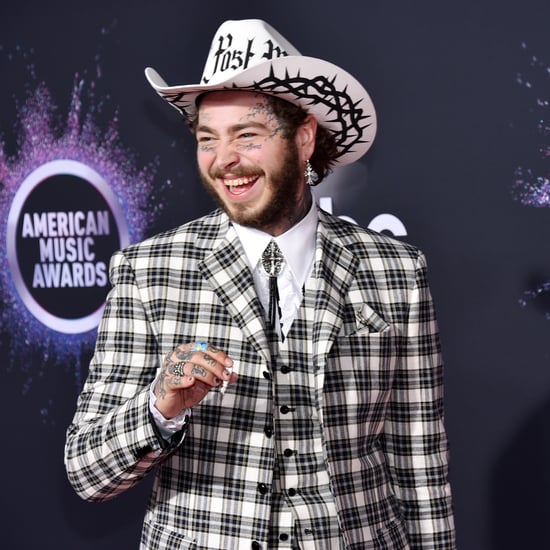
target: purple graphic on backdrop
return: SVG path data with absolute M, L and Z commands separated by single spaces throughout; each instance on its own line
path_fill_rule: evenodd
M 538 139 L 538 144 L 528 165 L 521 165 L 516 168 L 513 189 L 514 198 L 524 206 L 538 208 L 550 208 L 550 66 L 546 61 L 531 53 L 527 45 L 523 42 L 522 49 L 527 58 L 525 69 L 516 75 L 516 81 L 523 89 L 529 100 L 529 112 L 533 119 L 533 129 Z M 544 295 L 550 291 L 550 281 L 546 281 L 526 291 L 520 301 L 521 306 L 525 306 L 533 300 L 542 299 Z M 546 319 L 550 320 L 550 311 L 545 311 Z
M 95 340 L 96 324 L 88 320 L 73 330 L 55 330 L 55 324 L 39 319 L 29 306 L 36 296 L 22 296 L 21 290 L 25 284 L 24 276 L 14 281 L 13 257 L 9 257 L 8 249 L 22 243 L 29 248 L 30 237 L 36 237 L 35 249 L 40 251 L 43 263 L 36 263 L 28 278 L 42 294 L 54 287 L 59 291 L 74 291 L 76 287 L 94 286 L 106 295 L 106 259 L 99 256 L 100 242 L 115 248 L 142 239 L 163 208 L 162 201 L 151 199 L 157 166 L 155 162 L 138 168 L 134 154 L 120 142 L 117 112 L 109 112 L 105 100 L 96 96 L 101 73 L 99 59 L 95 59 L 95 80 L 87 77 L 87 72 L 76 74 L 66 89 L 72 90 L 70 104 L 65 113 L 57 106 L 47 85 L 36 78 L 36 68 L 30 59 L 32 54 L 18 47 L 13 53 L 0 46 L 1 61 L 9 63 L 25 75 L 24 92 L 14 100 L 16 114 L 14 146 L 9 149 L 5 134 L 0 136 L 0 288 L 1 298 L 0 323 L 4 340 L 9 342 L 9 366 L 33 371 L 29 379 L 40 377 L 39 370 L 53 364 L 74 365 L 76 381 L 80 384 L 80 355 L 91 350 Z M 33 186 L 37 182 L 42 183 L 47 176 L 50 189 L 57 189 L 61 200 L 71 185 L 93 188 L 88 194 L 97 205 L 79 209 L 21 215 L 19 234 L 27 239 L 15 241 L 13 224 L 8 228 L 8 218 L 13 216 L 13 204 L 19 202 L 23 211 L 29 197 L 19 198 L 23 183 L 35 194 L 34 203 L 40 203 L 42 199 Z M 50 171 L 59 165 L 63 166 L 62 181 Z M 65 255 L 56 265 L 52 264 L 54 255 Z M 54 298 L 50 306 L 54 311 L 59 301 Z M 66 258 L 83 260 L 69 264 Z M 46 171 L 42 179 L 35 175 Z M 102 128 L 101 120 L 109 121 Z

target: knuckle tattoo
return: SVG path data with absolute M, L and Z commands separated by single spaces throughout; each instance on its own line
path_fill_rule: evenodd
M 192 369 L 191 371 L 193 375 L 197 375 L 202 377 L 206 377 L 206 369 L 198 365 L 194 364 L 192 365 Z
M 192 352 L 188 351 L 176 350 L 176 356 L 179 362 L 186 362 L 190 360 L 193 354 Z
M 207 364 L 211 366 L 215 366 L 217 362 L 216 361 L 215 359 L 206 354 L 204 354 L 204 359 Z

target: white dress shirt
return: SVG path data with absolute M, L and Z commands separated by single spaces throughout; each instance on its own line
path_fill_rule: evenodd
M 281 235 L 276 237 L 256 229 L 239 225 L 233 224 L 245 251 L 247 261 L 253 275 L 256 292 L 266 312 L 268 311 L 269 295 L 269 278 L 261 266 L 261 255 L 271 240 L 275 241 L 281 250 L 284 257 L 283 267 L 278 279 L 279 296 L 281 315 L 280 321 L 282 333 L 286 336 L 302 300 L 302 291 L 304 284 L 312 269 L 314 258 L 317 221 L 317 210 L 313 203 L 308 213 L 300 222 Z

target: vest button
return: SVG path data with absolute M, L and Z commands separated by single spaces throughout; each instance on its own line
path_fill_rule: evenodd
M 293 488 L 290 488 L 288 491 L 289 496 L 291 496 L 291 497 L 296 495 L 297 494 L 297 490 Z
M 285 449 L 283 453 L 285 457 L 289 457 L 293 456 L 294 452 L 292 449 L 288 448 L 286 449 Z
M 289 373 L 292 369 L 287 365 L 283 365 L 280 369 L 280 371 L 284 374 L 285 374 Z
M 289 535 L 285 533 L 281 533 L 283 534 L 280 534 L 279 539 L 282 541 L 287 541 L 289 539 Z
M 272 379 L 271 374 L 267 371 L 263 371 L 263 373 L 262 373 L 265 379 L 270 380 Z
M 267 436 L 265 437 L 271 438 L 273 435 L 273 429 L 269 427 L 265 427 L 264 430 L 264 434 Z
M 260 544 L 256 541 L 253 541 L 251 545 L 251 549 L 254 550 L 260 550 L 261 548 Z
M 267 494 L 268 490 L 268 488 L 265 484 L 261 483 L 258 484 L 258 489 L 259 493 L 263 495 Z
M 288 406 L 284 405 L 280 407 L 280 412 L 283 414 L 287 414 L 290 410 L 290 408 Z

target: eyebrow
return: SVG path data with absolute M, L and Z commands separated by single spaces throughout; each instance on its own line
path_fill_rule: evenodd
M 234 134 L 246 129 L 252 128 L 267 129 L 267 127 L 265 124 L 251 121 L 249 122 L 232 125 L 229 129 L 229 134 Z M 206 125 L 199 125 L 196 130 L 198 132 L 205 132 L 214 134 L 217 132 Z

